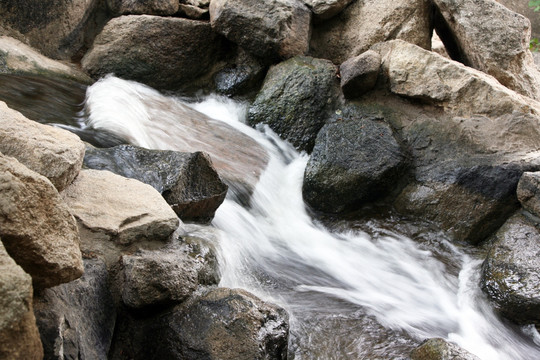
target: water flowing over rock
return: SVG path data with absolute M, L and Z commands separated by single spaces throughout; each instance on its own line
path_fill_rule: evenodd
M 96 38 L 92 47 L 86 54 L 82 60 L 82 68 L 96 79 L 112 73 L 122 78 L 138 81 L 158 89 L 181 91 L 197 88 L 203 85 L 209 75 L 220 60 L 223 43 L 208 23 L 179 18 L 153 16 L 149 15 L 129 15 L 115 18 L 108 22 L 101 33 Z
M 530 30 L 530 22 L 523 16 L 512 11 L 492 0 L 467 1 L 463 0 L 433 0 L 441 15 L 435 19 L 435 26 L 439 35 L 449 50 L 451 57 L 493 76 L 501 83 L 521 94 L 536 99 L 540 99 L 540 75 L 529 50 Z M 485 19 L 498 19 L 495 21 L 485 21 Z
M 311 11 L 299 0 L 268 0 L 263 2 L 256 0 L 212 0 L 210 4 L 210 18 L 213 29 L 244 49 L 257 56 L 271 60 L 286 59 L 298 55 L 303 55 L 308 51 L 310 31 Z
M 24 166 L 15 159 L 0 154 L 0 235 L 8 252 L 23 269 L 31 275 L 35 288 L 45 288 L 71 281 L 81 276 L 83 272 L 83 267 L 76 223 L 68 208 L 62 201 L 57 191 L 49 180 Z
M 300 56 L 293 58 L 274 66 L 269 70 L 262 88 L 249 110 L 248 121 L 252 126 L 261 123 L 267 124 L 282 138 L 292 143 L 298 150 L 311 151 L 318 132 L 327 120 L 337 101 L 338 93 L 337 68 L 330 61 Z
M 109 348 L 111 344 L 116 317 L 116 312 L 112 295 L 108 287 L 108 278 L 107 269 L 103 260 L 93 259 L 84 259 L 85 272 L 81 278 L 72 282 L 47 289 L 37 294 L 34 300 L 34 309 L 44 349 L 45 359 L 78 359 L 83 360 L 106 359 Z
M 360 55 L 376 43 L 394 39 L 401 39 L 420 46 L 426 49 L 430 49 L 431 39 L 430 10 L 431 2 L 427 0 L 408 0 L 402 1 L 382 0 L 368 0 L 354 2 L 338 15 L 324 23 L 314 26 L 309 55 L 319 58 L 329 59 L 336 64 L 340 64 L 350 58 Z
M 23 271 L 7 253 L 1 241 L 0 242 L 0 307 L 2 310 L 0 314 L 0 358 L 14 360 L 39 360 L 43 359 L 43 350 L 33 311 L 32 302 L 33 290 L 31 277 Z
M 107 0 L 107 4 L 109 8 L 116 16 L 121 15 L 133 14 L 134 15 L 140 15 L 145 14 L 150 15 L 173 16 L 179 9 L 179 0 Z
M 184 221 L 191 221 L 210 222 L 216 210 L 225 198 L 228 187 L 221 180 L 214 167 L 208 155 L 200 152 L 193 153 L 159 150 L 150 150 L 129 145 L 121 145 L 107 149 L 99 149 L 88 146 L 84 161 L 85 168 L 100 170 L 108 170 L 116 174 L 141 181 L 150 185 L 160 192 L 180 218 Z
M 531 213 L 536 216 L 540 216 L 540 172 L 525 172 L 521 177 L 518 183 L 517 192 L 517 196 L 523 208 Z
M 5 155 L 14 157 L 29 168 L 46 177 L 61 191 L 72 182 L 79 172 L 81 168 L 85 150 L 84 144 L 79 138 L 68 131 L 41 124 L 28 120 L 20 113 L 7 107 L 5 103 L 0 102 L 0 151 Z
M 310 8 L 317 19 L 321 19 L 323 20 L 328 19 L 334 16 L 340 12 L 354 0 L 303 0 L 306 5 Z
M 369 50 L 364 53 L 356 57 L 349 59 L 340 65 L 339 69 L 341 77 L 341 86 L 344 96 L 349 99 L 356 98 L 373 89 L 376 83 L 381 65 L 381 57 L 376 51 Z
M 479 358 L 456 345 L 441 338 L 433 338 L 428 340 L 427 340 L 420 346 L 411 352 L 411 360 L 480 360 Z

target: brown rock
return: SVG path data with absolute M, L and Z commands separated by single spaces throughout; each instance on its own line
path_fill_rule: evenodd
M 349 59 L 340 65 L 341 87 L 345 97 L 349 99 L 361 96 L 362 95 L 372 89 L 376 83 L 381 65 L 381 57 L 376 51 L 369 50 L 364 53 L 356 57 Z
M 178 0 L 107 0 L 108 7 L 116 16 L 129 14 L 140 15 L 144 14 L 151 15 L 172 16 L 178 11 L 179 5 Z

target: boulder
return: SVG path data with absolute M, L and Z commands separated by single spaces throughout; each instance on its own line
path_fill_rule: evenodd
M 339 13 L 354 0 L 303 0 L 306 5 L 310 8 L 316 18 L 322 20 L 328 19 L 334 16 Z
M 330 61 L 308 57 L 300 56 L 288 60 L 270 68 L 263 85 L 255 100 L 249 109 L 248 118 L 249 124 L 253 126 L 259 123 L 266 123 L 283 139 L 288 141 L 299 150 L 311 152 L 318 132 L 327 120 L 337 101 L 339 92 L 337 76 L 337 68 Z
M 310 32 L 311 11 L 299 0 L 270 0 L 262 2 L 257 0 L 212 0 L 210 4 L 210 19 L 213 29 L 252 54 L 273 61 L 289 58 L 298 55 L 303 55 L 308 51 Z
M 540 216 L 540 172 L 525 172 L 521 177 L 518 183 L 517 190 L 517 196 L 523 208 L 531 213 L 536 216 Z
M 115 16 L 131 14 L 136 15 L 140 15 L 145 14 L 149 15 L 172 16 L 179 10 L 179 0 L 107 0 L 108 7 Z
M 418 347 L 411 352 L 411 360 L 479 360 L 478 357 L 461 348 L 455 344 L 447 341 L 441 338 L 432 338 L 425 341 Z
M 481 284 L 482 289 L 502 315 L 520 324 L 540 324 L 540 280 L 538 274 L 538 269 L 540 265 L 540 261 L 537 255 L 540 251 L 540 233 L 537 227 L 537 221 L 531 221 L 525 216 L 518 213 L 509 219 L 497 232 L 482 267 Z
M 35 288 L 42 288 L 49 287 L 74 280 L 82 275 L 83 269 L 81 254 L 79 247 L 79 236 L 75 220 L 49 180 L 24 166 L 15 159 L 0 154 L 0 235 L 7 251 L 24 270 L 32 276 L 33 283 Z
M 364 53 L 356 57 L 349 59 L 340 65 L 341 86 L 344 96 L 349 99 L 355 98 L 360 96 L 374 88 L 376 83 L 381 65 L 381 57 L 376 51 L 369 50 Z
M 2 310 L 0 314 L 0 358 L 14 360 L 39 360 L 43 359 L 43 350 L 33 311 L 32 302 L 33 290 L 31 277 L 19 266 L 15 262 L 7 253 L 1 241 L 0 242 L 0 307 Z
M 91 170 L 82 170 L 77 178 L 61 195 L 78 221 L 81 234 L 82 248 L 87 243 L 95 241 L 107 241 L 116 243 L 120 245 L 126 245 L 143 240 L 165 241 L 178 227 L 179 221 L 175 213 L 156 190 L 150 186 L 137 180 L 125 178 L 107 171 Z
M 32 170 L 48 178 L 60 192 L 72 182 L 79 172 L 81 168 L 85 150 L 85 145 L 77 136 L 65 130 L 43 125 L 27 119 L 20 113 L 11 109 L 4 103 L 0 101 L 0 152 L 8 156 L 12 156 Z
M 93 78 L 97 79 L 111 73 L 122 78 L 138 81 L 157 89 L 164 90 L 186 91 L 203 85 L 205 77 L 211 76 L 212 71 L 219 61 L 223 43 L 219 35 L 213 32 L 208 23 L 180 18 L 153 16 L 148 15 L 129 15 L 115 18 L 108 22 L 101 33 L 97 36 L 92 47 L 86 54 L 82 60 L 82 66 Z
M 513 0 L 495 0 L 499 3 L 511 10 L 528 18 L 531 23 L 531 36 L 535 38 L 540 38 L 540 17 L 538 12 L 534 11 L 534 7 L 529 7 L 529 1 Z
M 90 46 L 95 36 L 106 21 L 107 13 L 105 2 L 101 0 L 78 1 L 74 0 L 30 0 L 22 2 L 17 0 L 5 0 L 0 3 L 0 23 L 5 26 L 22 34 L 31 46 L 41 51 L 44 55 L 56 59 L 65 59 L 80 58 L 82 52 Z
M 302 191 L 304 199 L 312 208 L 325 212 L 335 213 L 350 210 L 354 210 L 364 203 L 384 196 L 400 182 L 407 169 L 407 159 L 401 147 L 394 137 L 392 130 L 382 117 L 364 117 L 360 115 L 353 109 L 344 108 L 339 119 L 324 126 L 317 137 L 313 152 L 305 170 Z
M 162 314 L 144 319 L 128 318 L 119 329 L 117 347 L 113 350 L 111 359 L 131 358 L 135 360 L 153 358 L 188 360 L 211 359 L 233 360 L 272 359 L 286 359 L 289 326 L 287 313 L 280 307 L 262 301 L 246 291 L 220 288 L 205 293 L 189 300 L 188 302 Z
M 202 240 L 190 237 L 184 243 L 174 243 L 162 249 L 151 251 L 141 250 L 132 255 L 125 255 L 121 257 L 122 279 L 121 293 L 123 302 L 128 307 L 136 309 L 151 306 L 163 306 L 182 302 L 194 293 L 200 285 L 214 285 L 218 283 L 219 279 L 216 256 L 212 248 Z
M 34 310 L 42 341 L 45 355 L 45 359 L 78 359 L 83 360 L 106 359 L 112 340 L 116 316 L 115 304 L 108 286 L 108 274 L 104 261 L 96 259 L 84 259 L 84 275 L 79 279 L 72 282 L 47 289 L 37 294 L 34 300 Z
M 314 26 L 310 46 L 309 55 L 319 58 L 329 59 L 336 64 L 340 64 L 348 59 L 359 55 L 370 49 L 371 46 L 377 43 L 393 39 L 401 39 L 427 49 L 431 47 L 431 23 L 430 18 L 431 4 L 430 0 L 406 0 L 402 1 L 382 0 L 353 1 L 344 11 L 324 23 Z
M 521 94 L 536 99 L 540 99 L 540 75 L 529 50 L 530 32 L 530 24 L 529 20 L 492 0 L 469 1 L 465 0 L 434 0 L 439 15 L 435 17 L 435 28 L 447 48 L 451 57 L 462 62 L 467 65 L 494 76 L 500 83 Z M 497 19 L 497 21 L 484 22 L 485 19 Z
M 216 73 L 214 77 L 215 89 L 218 93 L 230 96 L 241 96 L 257 90 L 262 84 L 267 68 L 261 60 L 251 55 L 242 49 L 238 48 L 237 54 L 234 60 L 228 65 Z
M 184 221 L 191 221 L 210 222 L 215 212 L 225 198 L 228 187 L 221 180 L 207 154 L 201 152 L 189 153 L 161 150 L 151 150 L 129 145 L 121 145 L 107 149 L 99 149 L 92 147 L 88 147 L 84 160 L 84 166 L 89 169 L 106 170 L 125 177 L 135 179 L 150 185 L 160 192 L 176 213 Z

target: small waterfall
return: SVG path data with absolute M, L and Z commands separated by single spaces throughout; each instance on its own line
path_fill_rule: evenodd
M 495 314 L 478 287 L 481 260 L 448 242 L 441 233 L 421 228 L 421 234 L 412 239 L 405 235 L 407 226 L 393 220 L 367 219 L 352 226 L 347 224 L 328 227 L 314 220 L 304 206 L 301 193 L 303 172 L 308 159 L 306 155 L 300 154 L 265 127 L 255 130 L 242 123 L 247 105 L 212 96 L 195 104 L 183 104 L 177 99 L 166 97 L 140 84 L 109 78 L 90 89 L 87 105 L 89 116 L 88 124 L 128 139 L 135 144 L 158 149 L 178 149 L 179 139 L 170 136 L 169 123 L 182 122 L 181 116 L 174 113 L 177 105 L 193 108 L 238 130 L 258 143 L 268 153 L 268 161 L 253 193 L 250 207 L 246 208 L 233 199 L 227 199 L 218 211 L 212 225 L 219 230 L 219 245 L 223 276 L 221 286 L 245 288 L 263 298 L 284 306 L 291 315 L 291 353 L 298 359 L 316 359 L 403 358 L 426 337 L 442 337 L 454 342 L 483 359 L 494 360 L 540 358 L 540 349 L 533 341 L 538 335 L 532 327 L 520 329 L 506 323 Z M 108 93 L 122 90 L 123 105 L 111 104 Z

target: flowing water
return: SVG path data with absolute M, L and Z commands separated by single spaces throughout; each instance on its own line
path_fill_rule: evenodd
M 255 130 L 243 124 L 246 106 L 223 98 L 211 97 L 189 105 L 197 110 L 226 123 L 254 139 L 269 152 L 269 162 L 254 191 L 250 207 L 246 207 L 229 197 L 218 210 L 212 225 L 219 230 L 217 242 L 222 269 L 222 286 L 244 288 L 267 300 L 280 304 L 289 311 L 291 324 L 290 359 L 406 359 L 411 350 L 425 338 L 441 337 L 454 342 L 485 360 L 508 359 L 540 359 L 540 348 L 535 328 L 518 328 L 503 321 L 494 312 L 478 287 L 482 251 L 456 247 L 429 224 L 400 217 L 388 210 L 373 208 L 348 219 L 326 219 L 313 217 L 302 201 L 301 190 L 303 173 L 308 157 L 297 152 L 265 127 Z M 152 133 L 147 127 L 173 128 L 180 119 L 174 113 L 179 100 L 166 97 L 139 84 L 125 81 L 125 86 L 137 90 L 132 97 L 122 98 L 122 105 L 95 104 L 90 98 L 86 105 L 89 117 L 83 126 L 109 132 L 119 137 L 130 133 L 130 142 L 164 149 L 178 149 L 174 132 L 162 133 L 158 139 L 147 139 Z M 108 89 L 106 79 L 96 87 L 106 98 Z M 193 231 L 210 234 L 204 227 L 195 227 Z M 157 108 L 155 104 L 168 104 Z

